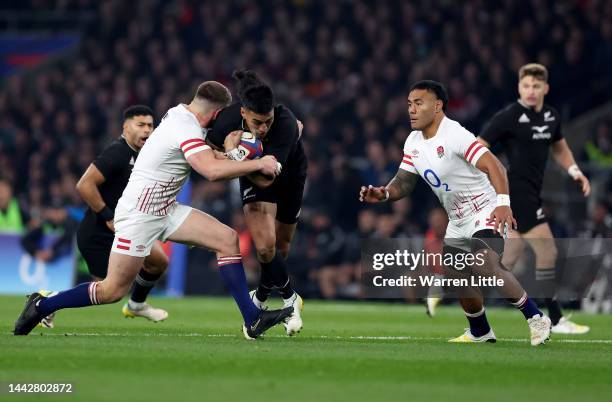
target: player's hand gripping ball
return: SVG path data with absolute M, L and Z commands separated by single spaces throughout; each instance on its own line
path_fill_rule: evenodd
M 239 160 L 251 159 L 255 159 L 260 158 L 263 154 L 263 146 L 262 141 L 253 134 L 249 132 L 243 132 L 241 136 L 240 142 L 237 148 L 238 152 Z

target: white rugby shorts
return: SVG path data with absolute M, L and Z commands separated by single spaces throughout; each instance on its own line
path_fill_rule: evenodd
M 156 216 L 143 213 L 135 209 L 128 211 L 119 203 L 116 208 L 114 220 L 115 234 L 114 240 L 111 251 L 122 254 L 138 257 L 145 257 L 149 255 L 156 240 L 166 241 L 168 237 L 176 231 L 185 220 L 193 208 L 189 206 L 183 205 L 176 203 L 169 208 L 169 214 L 162 216 Z
M 495 225 L 488 219 L 495 208 L 496 207 L 489 207 L 471 216 L 460 219 L 450 220 L 448 224 L 445 236 L 444 243 L 454 247 L 462 249 L 466 251 L 470 251 L 470 240 L 476 232 L 487 229 L 496 230 Z M 505 233 L 502 237 L 506 238 Z

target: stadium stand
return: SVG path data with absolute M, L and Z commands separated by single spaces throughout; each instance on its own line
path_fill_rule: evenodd
M 547 99 L 568 121 L 609 101 L 612 85 L 612 3 L 606 1 L 456 2 L 441 1 L 391 2 L 301 0 L 276 2 L 271 9 L 254 2 L 142 1 L 24 1 L 3 3 L 0 27 L 19 41 L 43 30 L 55 40 L 45 42 L 65 50 L 59 36 L 84 26 L 77 50 L 57 59 L 39 60 L 47 68 L 34 70 L 21 53 L 7 49 L 5 40 L 0 40 L 4 60 L 0 93 L 0 175 L 10 181 L 20 206 L 29 211 L 47 206 L 84 207 L 74 192 L 75 181 L 104 146 L 117 136 L 122 109 L 135 103 L 152 105 L 158 118 L 178 100 L 185 102 L 201 79 L 215 79 L 228 84 L 233 69 L 247 67 L 260 72 L 275 89 L 278 99 L 292 107 L 305 124 L 304 143 L 311 160 L 301 223 L 290 259 L 300 292 L 307 296 L 354 297 L 360 236 L 423 235 L 427 229 L 427 212 L 438 203 L 421 184 L 409 201 L 364 210 L 356 198 L 360 183 L 381 183 L 392 177 L 402 156 L 402 144 L 409 131 L 404 99 L 410 82 L 428 77 L 446 83 L 450 93 L 449 114 L 476 134 L 491 113 L 516 99 L 516 70 L 528 61 L 537 61 L 550 66 L 552 91 Z M 565 229 L 570 234 L 586 230 L 610 233 L 612 124 L 608 117 L 596 120 L 575 153 L 581 149 L 601 195 L 587 211 L 585 201 L 569 199 L 553 208 L 583 208 L 584 220 Z M 235 183 L 206 183 L 194 176 L 193 203 L 230 224 L 240 204 Z M 192 251 L 188 277 L 198 279 L 207 260 L 199 251 Z M 38 11 L 36 19 L 22 11 L 26 8 Z M 23 61 L 8 66 L 6 60 Z M 193 293 L 208 290 L 198 286 Z

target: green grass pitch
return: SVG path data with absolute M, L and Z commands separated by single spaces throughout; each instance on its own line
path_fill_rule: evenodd
M 488 309 L 488 316 L 499 339 L 496 344 L 447 344 L 446 339 L 460 334 L 467 324 L 458 306 L 441 307 L 435 319 L 427 318 L 421 306 L 375 303 L 306 301 L 304 313 L 305 328 L 297 337 L 287 338 L 281 327 L 272 328 L 263 340 L 245 341 L 240 331 L 239 314 L 229 298 L 152 299 L 151 303 L 169 310 L 169 320 L 156 324 L 140 319 L 124 319 L 120 312 L 121 304 L 60 311 L 56 319 L 56 328 L 52 330 L 35 329 L 28 337 L 12 337 L 13 323 L 22 307 L 25 298 L 2 296 L 0 300 L 0 382 L 4 389 L 0 391 L 1 401 L 224 401 L 344 401 L 348 402 L 413 401 L 573 401 L 609 401 L 612 396 L 612 317 L 575 314 L 575 319 L 592 327 L 591 333 L 581 336 L 555 336 L 546 346 L 534 348 L 528 342 L 528 330 L 521 313 L 508 309 Z M 6 393 L 7 382 L 69 382 L 74 384 L 74 393 L 69 395 L 16 395 Z

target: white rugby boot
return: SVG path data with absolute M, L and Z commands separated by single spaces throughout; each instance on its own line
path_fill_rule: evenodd
M 427 297 L 426 300 L 426 312 L 428 316 L 433 318 L 434 317 L 436 312 L 436 308 L 440 303 L 443 299 L 440 297 Z
M 562 316 L 558 323 L 551 328 L 551 332 L 557 334 L 570 334 L 574 335 L 585 334 L 590 331 L 590 327 L 585 325 L 581 325 L 569 320 L 570 319 Z
M 454 338 L 448 340 L 449 343 L 485 343 L 483 342 L 496 343 L 496 337 L 492 329 L 487 333 L 479 337 L 473 336 L 469 328 L 466 328 L 464 333 L 458 337 Z
M 144 302 L 137 308 L 132 305 L 132 307 L 129 302 L 124 304 L 122 311 L 123 315 L 127 318 L 143 317 L 151 321 L 155 322 L 159 322 L 164 320 L 168 318 L 168 312 L 162 309 L 153 307 Z
M 284 327 L 288 336 L 292 336 L 300 332 L 303 326 L 303 322 L 301 316 L 301 311 L 302 313 L 304 303 L 302 298 L 294 291 L 294 295 L 289 298 L 284 300 L 284 308 L 289 307 L 293 307 L 293 311 L 291 315 L 287 318 L 283 324 Z
M 527 320 L 529 327 L 531 335 L 531 345 L 536 346 L 544 343 L 549 340 L 550 336 L 551 328 L 551 322 L 550 318 L 545 315 L 539 316 L 541 315 L 537 314 Z

